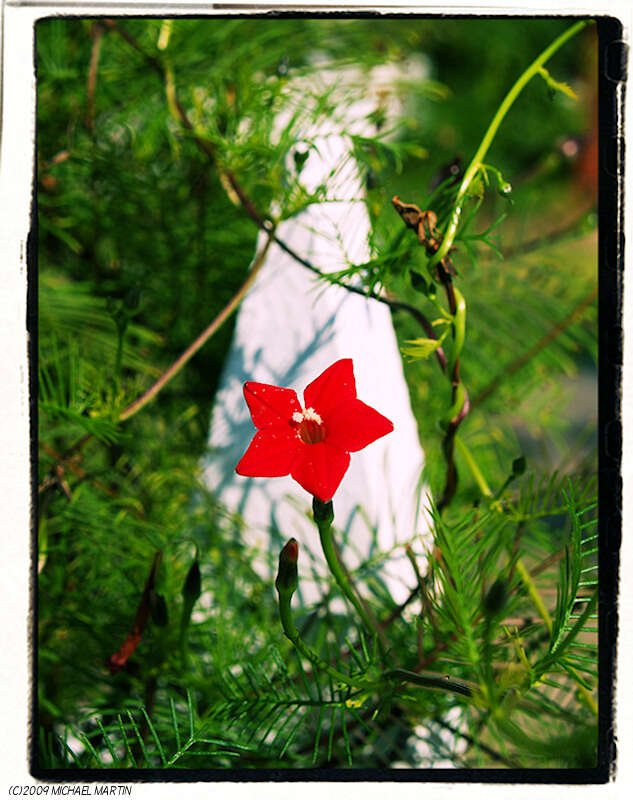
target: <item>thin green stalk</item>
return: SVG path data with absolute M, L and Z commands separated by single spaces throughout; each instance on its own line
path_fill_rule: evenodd
M 347 675 L 334 668 L 306 645 L 301 638 L 292 618 L 291 605 L 292 593 L 281 591 L 279 595 L 279 605 L 280 617 L 284 633 L 302 655 L 329 675 L 335 680 L 349 686 L 370 689 L 376 689 L 376 683 Z
M 440 675 L 420 674 L 402 669 L 395 669 L 385 673 L 384 677 L 412 683 L 430 689 L 439 689 L 463 695 L 469 697 L 473 697 L 474 693 L 470 686 L 462 682 L 450 679 Z
M 452 379 L 455 371 L 455 367 L 460 357 L 465 340 L 466 322 L 466 302 L 461 292 L 453 285 L 452 289 L 455 300 L 455 312 L 453 318 L 453 343 L 448 371 L 448 375 Z
M 551 634 L 553 625 L 551 617 L 545 606 L 541 597 L 529 573 L 521 559 L 517 559 L 516 564 L 516 569 L 523 583 L 526 588 L 531 599 L 542 618 L 550 634 Z
M 357 611 L 368 631 L 376 635 L 383 655 L 386 650 L 383 639 L 384 635 L 376 621 L 357 595 L 337 555 L 332 537 L 332 531 L 333 511 L 332 502 L 324 503 L 315 497 L 313 501 L 314 520 L 317 525 L 324 555 L 329 568 L 343 593 Z
M 459 435 L 455 434 L 455 443 L 462 456 L 466 462 L 482 493 L 486 497 L 492 497 L 493 494 L 484 477 L 473 457 L 469 449 L 465 444 Z
M 502 122 L 512 105 L 529 81 L 540 72 L 543 66 L 556 51 L 571 38 L 589 24 L 589 20 L 583 20 L 573 25 L 550 44 L 521 75 L 514 84 L 502 102 L 492 120 L 475 154 L 464 175 L 457 194 L 448 226 L 440 246 L 429 262 L 429 270 L 433 273 L 436 265 L 447 255 L 454 242 L 462 210 L 463 203 L 471 183 L 479 171 L 486 155 Z

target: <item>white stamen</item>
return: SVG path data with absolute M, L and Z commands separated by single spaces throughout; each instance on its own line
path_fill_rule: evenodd
M 322 420 L 320 416 L 313 408 L 309 407 L 303 413 L 304 419 L 308 420 L 312 420 L 318 424 L 322 424 Z
M 305 420 L 309 420 L 314 422 L 318 424 L 322 424 L 322 419 L 318 413 L 311 407 L 310 407 L 301 412 L 294 412 L 292 416 L 292 420 L 296 423 L 300 423 Z

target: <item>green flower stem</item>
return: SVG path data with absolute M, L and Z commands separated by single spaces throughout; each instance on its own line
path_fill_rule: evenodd
M 385 673 L 384 677 L 401 681 L 409 682 L 428 689 L 438 689 L 463 695 L 469 697 L 473 697 L 475 692 L 465 683 L 447 678 L 441 675 L 421 674 L 402 669 L 395 669 Z
M 514 102 L 527 84 L 535 75 L 539 74 L 543 66 L 560 47 L 589 24 L 589 20 L 583 20 L 573 25 L 550 44 L 521 75 L 514 84 L 502 102 L 485 133 L 480 145 L 466 171 L 459 188 L 449 223 L 441 244 L 436 253 L 431 257 L 428 266 L 433 275 L 436 266 L 448 253 L 453 244 L 458 226 L 464 201 L 471 183 L 481 168 L 485 157 L 504 118 Z
M 304 643 L 297 630 L 292 617 L 291 604 L 292 592 L 279 591 L 279 607 L 281 623 L 285 634 L 299 652 L 303 656 L 315 665 L 328 674 L 335 680 L 349 686 L 370 689 L 376 689 L 376 683 L 353 677 L 341 672 L 332 667 Z
M 386 650 L 382 633 L 377 622 L 355 592 L 350 580 L 339 559 L 334 546 L 331 529 L 333 518 L 333 512 L 332 501 L 324 503 L 314 496 L 313 503 L 314 518 L 319 531 L 320 539 L 324 555 L 329 568 L 343 593 L 357 611 L 368 631 L 377 636 L 379 646 L 384 657 Z
M 459 435 L 456 434 L 454 438 L 457 448 L 466 462 L 482 493 L 486 497 L 492 497 L 493 494 L 484 477 L 473 457 L 472 454 Z

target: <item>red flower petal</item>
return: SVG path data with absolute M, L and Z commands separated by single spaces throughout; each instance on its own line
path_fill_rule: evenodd
M 326 419 L 326 442 L 346 452 L 354 452 L 360 450 L 379 438 L 393 431 L 393 423 L 376 410 L 357 399 L 337 407 Z
M 350 458 L 349 454 L 329 445 L 326 440 L 320 443 L 309 445 L 304 445 L 292 467 L 291 475 L 304 489 L 324 502 L 329 501 L 338 487 L 350 463 Z
M 352 359 L 340 359 L 332 365 L 306 387 L 304 394 L 305 407 L 315 409 L 323 419 L 338 406 L 356 398 L 356 390 Z
M 349 452 L 357 451 L 393 430 L 393 424 L 377 411 L 357 399 L 352 359 L 341 359 L 329 367 L 305 389 L 304 395 L 306 410 L 303 411 L 293 390 L 255 382 L 247 382 L 244 387 L 244 394 L 255 425 L 258 430 L 236 469 L 239 474 L 254 477 L 275 477 L 290 474 L 307 491 L 325 502 L 331 499 L 339 485 L 350 463 Z M 309 414 L 310 408 L 320 416 Z
M 244 395 L 250 411 L 255 428 L 265 428 L 282 424 L 289 424 L 294 412 L 301 412 L 301 407 L 295 391 L 290 389 L 249 381 L 244 384 Z
M 293 463 L 301 449 L 307 447 L 300 439 L 295 431 L 289 426 L 281 426 L 279 427 L 271 427 L 256 432 L 249 446 L 235 469 L 238 474 L 251 477 L 277 477 L 289 474 Z

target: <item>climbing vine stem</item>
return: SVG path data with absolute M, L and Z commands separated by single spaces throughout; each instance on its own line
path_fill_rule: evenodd
M 452 385 L 451 405 L 443 420 L 445 431 L 443 442 L 443 450 L 447 465 L 444 490 L 438 504 L 440 511 L 449 504 L 456 492 L 458 477 L 454 459 L 455 437 L 458 427 L 470 410 L 470 404 L 460 374 L 460 356 L 465 339 L 466 302 L 463 296 L 453 283 L 450 272 L 446 266 L 457 232 L 464 202 L 472 182 L 482 170 L 495 170 L 483 162 L 503 120 L 514 102 L 530 80 L 537 74 L 544 74 L 543 66 L 560 47 L 589 24 L 590 20 L 583 20 L 573 25 L 551 43 L 518 78 L 499 106 L 473 158 L 465 172 L 453 203 L 446 231 L 437 239 L 439 244 L 428 261 L 428 268 L 432 276 L 439 274 L 445 289 L 449 310 L 452 316 L 453 345 L 447 373 Z M 470 453 L 467 454 L 468 464 L 484 494 L 485 480 Z
M 591 23 L 589 20 L 582 20 L 573 25 L 550 44 L 521 75 L 511 88 L 499 107 L 483 137 L 481 142 L 471 162 L 465 172 L 455 199 L 447 228 L 437 252 L 429 260 L 429 270 L 434 273 L 435 268 L 449 252 L 453 244 L 456 234 L 464 201 L 470 186 L 482 167 L 487 153 L 505 116 L 521 92 L 533 77 L 541 72 L 544 64 L 570 39 Z

